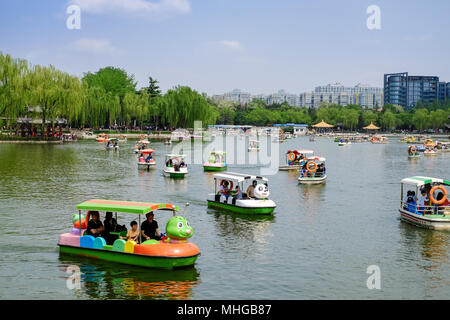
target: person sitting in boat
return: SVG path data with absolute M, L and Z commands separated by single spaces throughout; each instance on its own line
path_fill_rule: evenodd
M 435 204 L 435 210 L 436 214 L 444 214 L 444 211 L 449 208 L 450 204 L 450 203 L 447 197 L 444 202 L 441 204 Z M 444 197 L 444 196 L 443 192 L 439 192 L 436 198 L 436 201 L 441 202 Z
M 306 173 L 307 173 L 306 167 L 306 163 L 305 162 L 302 166 L 301 171 L 301 178 L 304 178 Z
M 179 166 L 182 168 L 186 167 L 186 165 L 183 159 L 182 159 Z
M 324 169 L 323 164 L 319 164 L 316 170 L 315 175 L 317 177 L 322 177 L 324 173 Z
M 147 163 L 151 162 L 149 161 L 152 160 L 152 156 L 150 152 L 145 160 L 146 164 Z
M 144 221 L 141 225 L 141 231 L 142 237 L 146 240 L 154 239 L 157 240 L 161 240 L 161 235 L 158 229 L 158 224 L 156 220 L 154 220 L 154 212 L 150 212 L 146 214 L 147 220 Z
M 416 202 L 415 192 L 413 191 L 408 191 L 408 193 L 406 201 L 406 209 L 411 212 L 415 212 L 415 208 Z
M 230 195 L 229 182 L 225 180 L 221 183 L 219 190 L 219 192 L 220 194 L 225 196 L 227 200 Z
M 255 180 L 251 183 L 253 184 L 249 186 L 246 191 L 247 197 L 250 199 L 255 198 L 255 196 L 254 191 L 257 185 L 257 181 Z
M 239 185 L 237 185 L 234 191 L 230 191 L 230 194 L 236 198 L 238 200 L 242 199 L 242 193 L 240 189 Z
M 134 241 L 138 243 L 139 241 L 139 237 L 138 224 L 136 221 L 132 221 L 130 224 L 131 230 L 128 230 L 126 236 L 122 237 L 122 236 L 120 237 L 121 239 Z
M 417 204 L 418 206 L 418 212 L 422 214 L 423 215 L 427 214 L 427 208 L 425 208 L 429 205 L 429 201 L 427 197 L 427 192 L 425 188 L 422 188 L 421 190 L 421 194 L 418 198 Z
M 99 237 L 102 233 L 104 231 L 104 227 L 101 221 L 100 220 L 100 215 L 98 211 L 92 211 L 91 213 L 90 211 L 91 219 L 88 223 L 86 232 L 87 234 L 95 237 Z
M 104 229 L 102 235 L 105 240 L 107 244 L 112 244 L 116 238 L 115 236 L 110 234 L 110 232 L 112 232 L 116 231 L 117 223 L 116 219 L 112 217 L 112 212 L 106 212 L 106 214 L 104 222 L 103 221 Z
M 145 159 L 142 153 L 139 158 L 139 162 L 141 163 L 145 162 Z
M 173 165 L 172 159 L 169 159 L 166 163 L 166 167 L 172 167 Z

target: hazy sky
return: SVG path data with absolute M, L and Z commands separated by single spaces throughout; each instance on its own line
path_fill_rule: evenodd
M 312 91 L 315 86 L 338 82 L 350 86 L 361 83 L 382 87 L 384 73 L 407 71 L 414 75 L 438 75 L 442 81 L 450 81 L 450 43 L 449 39 L 450 21 L 450 0 L 412 0 L 367 1 L 363 0 L 138 0 L 1 0 L 0 5 L 0 51 L 28 60 L 34 64 L 53 65 L 60 69 L 79 76 L 106 66 L 118 66 L 135 75 L 139 87 L 146 85 L 148 76 L 156 77 L 164 91 L 176 85 L 189 85 L 198 91 L 210 94 L 221 93 L 237 88 L 256 94 L 276 92 L 280 88 L 292 93 Z M 67 7 L 75 3 L 81 7 L 81 30 L 70 30 L 66 27 Z M 370 15 L 365 12 L 370 4 L 381 8 L 381 30 L 369 30 L 365 24 Z

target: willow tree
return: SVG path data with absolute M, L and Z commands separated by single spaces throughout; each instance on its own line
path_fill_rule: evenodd
M 123 102 L 123 111 L 124 121 L 129 125 L 133 120 L 133 126 L 137 126 L 137 123 L 141 124 L 143 121 L 148 119 L 149 111 L 149 94 L 143 90 L 137 94 L 133 92 L 126 92 Z
M 429 122 L 429 115 L 427 109 L 416 109 L 412 117 L 412 122 L 416 128 L 417 129 L 421 131 L 423 131 L 428 126 Z
M 29 91 L 28 103 L 35 106 L 39 106 L 39 112 L 42 118 L 43 126 L 46 126 L 47 120 L 51 120 L 53 129 L 57 117 L 67 116 L 76 120 L 81 112 L 82 103 L 83 99 L 82 94 L 82 87 L 79 79 L 56 69 L 52 66 L 47 67 L 36 65 L 32 69 L 28 74 L 26 78 L 26 87 Z
M 13 123 L 17 117 L 26 113 L 26 102 L 28 93 L 25 89 L 24 84 L 24 78 L 29 68 L 26 60 L 16 59 L 12 58 L 9 54 L 3 55 L 0 51 L 0 117 L 4 117 L 8 119 L 8 124 L 12 119 Z
M 82 126 L 99 127 L 105 125 L 110 126 L 117 118 L 120 114 L 121 110 L 120 102 L 120 98 L 116 96 L 100 87 L 85 88 L 85 95 L 84 106 L 81 117 L 80 122 Z
M 159 103 L 161 115 L 161 121 L 166 125 L 173 127 L 193 128 L 194 124 L 194 121 L 202 121 L 204 126 L 217 118 L 218 113 L 211 114 L 212 110 L 211 107 L 203 96 L 196 91 L 191 89 L 190 87 L 183 86 L 179 86 L 168 91 Z

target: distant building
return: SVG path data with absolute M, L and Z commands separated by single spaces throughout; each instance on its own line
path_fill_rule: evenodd
M 235 102 L 244 105 L 248 104 L 252 99 L 251 94 L 247 92 L 243 92 L 238 89 L 234 90 L 221 95 L 213 95 L 212 98 L 217 101 L 222 101 L 222 100 Z
M 297 95 L 288 93 L 283 90 L 280 90 L 276 93 L 271 94 L 267 95 L 262 94 L 252 95 L 249 93 L 240 91 L 238 88 L 232 91 L 221 95 L 213 95 L 212 98 L 217 101 L 225 100 L 227 101 L 231 101 L 245 105 L 252 101 L 252 99 L 258 99 L 264 101 L 267 105 L 276 104 L 281 104 L 285 102 L 292 106 L 299 106 L 299 96 Z
M 438 85 L 438 100 L 441 102 L 445 102 L 446 98 L 450 100 L 450 82 L 446 83 L 447 82 L 439 82 Z
M 323 96 L 322 100 L 325 101 L 345 106 L 349 104 L 356 104 L 362 106 L 362 107 L 373 108 L 378 105 L 378 106 L 382 106 L 384 101 L 383 96 L 383 89 L 376 87 L 372 87 L 368 85 L 358 84 L 353 87 L 346 87 L 339 83 L 329 84 L 325 86 L 319 86 L 315 88 L 315 93 L 321 93 Z
M 386 74 L 384 76 L 384 104 L 395 104 L 400 105 L 406 109 L 412 108 L 420 101 L 424 104 L 431 103 L 437 100 L 439 101 L 443 101 L 448 97 L 447 92 L 448 84 L 439 81 L 439 77 L 435 76 L 409 76 L 407 72 L 402 73 Z
M 278 92 L 266 95 L 264 94 L 251 95 L 250 93 L 244 92 L 237 89 L 221 95 L 215 95 L 211 97 L 215 100 L 219 101 L 223 100 L 236 102 L 245 105 L 253 99 L 258 99 L 264 101 L 266 105 L 279 104 L 286 102 L 291 106 L 311 108 L 318 108 L 323 103 L 331 103 L 346 106 L 350 104 L 355 104 L 370 108 L 380 107 L 384 105 L 383 89 L 366 85 L 359 84 L 353 87 L 346 87 L 338 83 L 316 87 L 313 92 L 306 92 L 298 95 L 285 92 L 284 90 L 279 90 Z

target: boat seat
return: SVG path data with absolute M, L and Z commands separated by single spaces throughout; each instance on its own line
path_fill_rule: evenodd
M 124 252 L 124 249 L 126 241 L 121 239 L 118 239 L 114 241 L 113 247 L 112 249 L 113 251 Z
M 97 239 L 96 237 L 93 244 L 93 248 L 98 249 L 103 249 L 106 244 L 106 243 L 105 239 L 101 237 L 97 237 Z
M 85 235 L 87 236 L 82 236 L 80 239 L 80 247 L 89 248 L 94 248 L 94 245 L 95 237 L 94 237 L 90 235 Z

